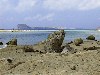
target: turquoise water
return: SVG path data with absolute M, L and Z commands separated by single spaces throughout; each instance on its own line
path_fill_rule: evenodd
M 41 41 L 45 40 L 48 36 L 50 33 L 51 33 L 55 31 L 49 31 L 51 30 L 47 31 L 37 31 L 23 32 L 0 32 L 0 41 L 2 41 L 5 45 L 10 39 L 15 38 L 17 38 L 19 46 L 20 45 L 32 45 Z M 92 34 L 93 35 L 95 36 L 97 40 L 100 40 L 100 31 L 92 30 L 65 30 L 66 33 L 64 42 L 67 42 L 72 41 L 76 38 L 80 38 L 79 37 L 84 39 L 88 36 Z

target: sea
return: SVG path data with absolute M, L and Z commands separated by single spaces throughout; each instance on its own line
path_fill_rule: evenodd
M 29 31 L 15 32 L 0 32 L 0 41 L 4 43 L 4 45 L 2 46 L 0 46 L 0 50 L 1 49 L 7 46 L 6 43 L 10 40 L 14 38 L 16 38 L 18 42 L 18 45 L 33 45 L 37 43 L 46 39 L 50 33 L 54 33 L 53 32 L 58 30 L 32 30 L 34 31 Z M 90 35 L 94 35 L 96 39 L 96 40 L 100 40 L 100 31 L 94 30 L 65 30 L 66 35 L 65 36 L 64 43 L 66 43 L 72 41 L 77 38 L 81 38 L 85 40 L 86 40 L 86 37 Z

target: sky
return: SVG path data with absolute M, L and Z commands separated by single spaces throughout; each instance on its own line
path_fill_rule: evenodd
M 100 27 L 100 0 L 0 0 L 0 29 L 15 28 L 16 28 L 18 24 L 26 24 L 32 27 L 38 27 L 36 26 L 45 27 L 56 27 L 73 28 L 86 28 L 88 29 Z

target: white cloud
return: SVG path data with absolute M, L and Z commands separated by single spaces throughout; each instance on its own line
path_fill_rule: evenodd
M 23 12 L 27 10 L 32 10 L 36 3 L 36 0 L 19 0 L 18 4 L 15 8 L 16 11 L 19 12 Z
M 42 6 L 45 7 L 47 9 L 56 10 L 54 11 L 59 10 L 69 10 L 67 9 L 71 10 L 75 9 L 76 10 L 89 10 L 93 9 L 100 8 L 100 0 L 41 0 L 43 1 L 37 0 L 16 0 L 18 1 L 14 0 L 16 1 L 12 0 L 0 0 L 0 14 L 4 14 L 6 12 L 13 12 L 14 13 L 15 12 L 20 13 L 27 12 L 32 10 L 32 12 L 36 5 L 37 5 L 38 8 L 36 9 L 39 10 Z
M 16 18 L 14 17 L 7 17 L 7 18 L 3 20 L 6 20 L 7 22 L 11 22 L 16 20 Z
M 62 10 L 71 9 L 84 10 L 88 10 L 98 8 L 100 8 L 100 0 L 44 0 L 44 4 L 43 2 L 44 7 L 48 9 L 48 8 L 54 10 Z
M 12 9 L 12 7 L 9 1 L 10 0 L 0 0 L 0 14 L 1 14 L 11 9 Z
M 15 12 L 21 12 L 19 13 L 23 12 L 28 11 L 33 9 L 37 2 L 37 0 L 19 0 L 15 2 L 17 3 L 13 4 L 13 2 L 12 4 L 13 0 L 0 0 L 0 14 L 2 14 L 6 12 L 10 12 L 8 11 L 12 12 L 10 11 Z
M 79 9 L 82 10 L 88 10 L 98 8 L 100 8 L 100 0 L 85 0 L 79 5 Z
M 32 12 L 36 5 L 37 5 L 38 8 L 36 9 L 39 10 L 42 6 L 45 7 L 48 11 L 48 9 L 55 10 L 55 11 L 58 10 L 74 10 L 72 9 L 77 10 L 89 10 L 93 9 L 100 8 L 100 0 L 42 0 L 44 1 L 36 0 L 19 0 L 15 1 L 15 2 L 14 4 L 14 0 L 0 0 L 0 15 L 4 14 L 6 12 L 11 12 L 15 13 L 15 12 L 19 13 L 23 13 L 24 11 L 24 13 L 32 10 Z M 47 16 L 45 17 L 49 17 L 51 16 Z
M 24 20 L 27 21 L 33 21 L 34 20 L 43 21 L 47 20 L 45 21 L 52 21 L 54 17 L 54 13 L 48 13 L 50 14 L 43 15 L 37 14 L 36 16 L 30 17 L 25 17 Z
M 52 21 L 54 16 L 54 13 L 49 13 L 51 14 L 48 14 L 44 16 L 39 17 L 39 21 L 47 20 L 48 21 Z
M 25 21 L 29 21 L 38 20 L 41 16 L 42 15 L 38 14 L 34 16 L 29 16 L 24 18 Z

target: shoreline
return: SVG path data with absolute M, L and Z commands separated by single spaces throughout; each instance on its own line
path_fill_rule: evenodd
M 58 30 L 0 30 L 0 32 L 29 32 L 40 31 L 40 32 L 43 31 L 60 31 Z M 65 31 L 99 31 L 94 29 L 92 29 L 94 30 L 90 29 L 65 29 Z M 61 30 L 62 30 L 62 29 L 61 28 Z
M 4 75 L 11 74 L 16 74 L 23 75 L 23 74 L 30 75 L 28 74 L 33 75 L 37 75 L 35 74 L 40 75 L 40 74 L 43 75 L 67 75 L 65 74 L 69 75 L 73 74 L 74 75 L 98 75 L 100 74 L 99 69 L 100 71 L 100 67 L 98 66 L 96 66 L 100 63 L 99 59 L 100 61 L 100 45 L 97 46 L 96 41 L 84 41 L 84 44 L 79 45 L 81 46 L 76 46 L 72 43 L 73 44 L 68 44 L 76 50 L 73 54 L 73 52 L 66 54 L 68 53 L 47 53 L 31 52 L 23 52 L 23 49 L 24 45 L 12 46 L 7 46 L 6 48 L 0 49 L 0 73 Z M 92 50 L 83 50 L 83 47 L 89 48 L 87 47 L 91 47 L 94 46 L 98 47 L 98 49 Z M 12 63 L 8 63 L 7 59 L 13 60 L 12 61 Z M 31 47 L 32 47 L 32 45 L 28 46 Z
M 22 74 L 27 75 L 100 75 L 100 64 L 99 66 L 100 60 L 100 40 L 95 40 L 95 37 L 92 35 L 87 37 L 86 40 L 80 39 L 82 38 L 75 39 L 75 40 L 68 43 L 63 43 L 64 37 L 65 37 L 65 33 L 64 30 L 60 30 L 50 34 L 46 40 L 38 43 L 34 45 L 17 45 L 17 39 L 13 39 L 8 42 L 6 48 L 0 49 L 0 71 L 1 75 L 8 75 L 12 74 L 17 75 L 15 74 L 24 75 Z

